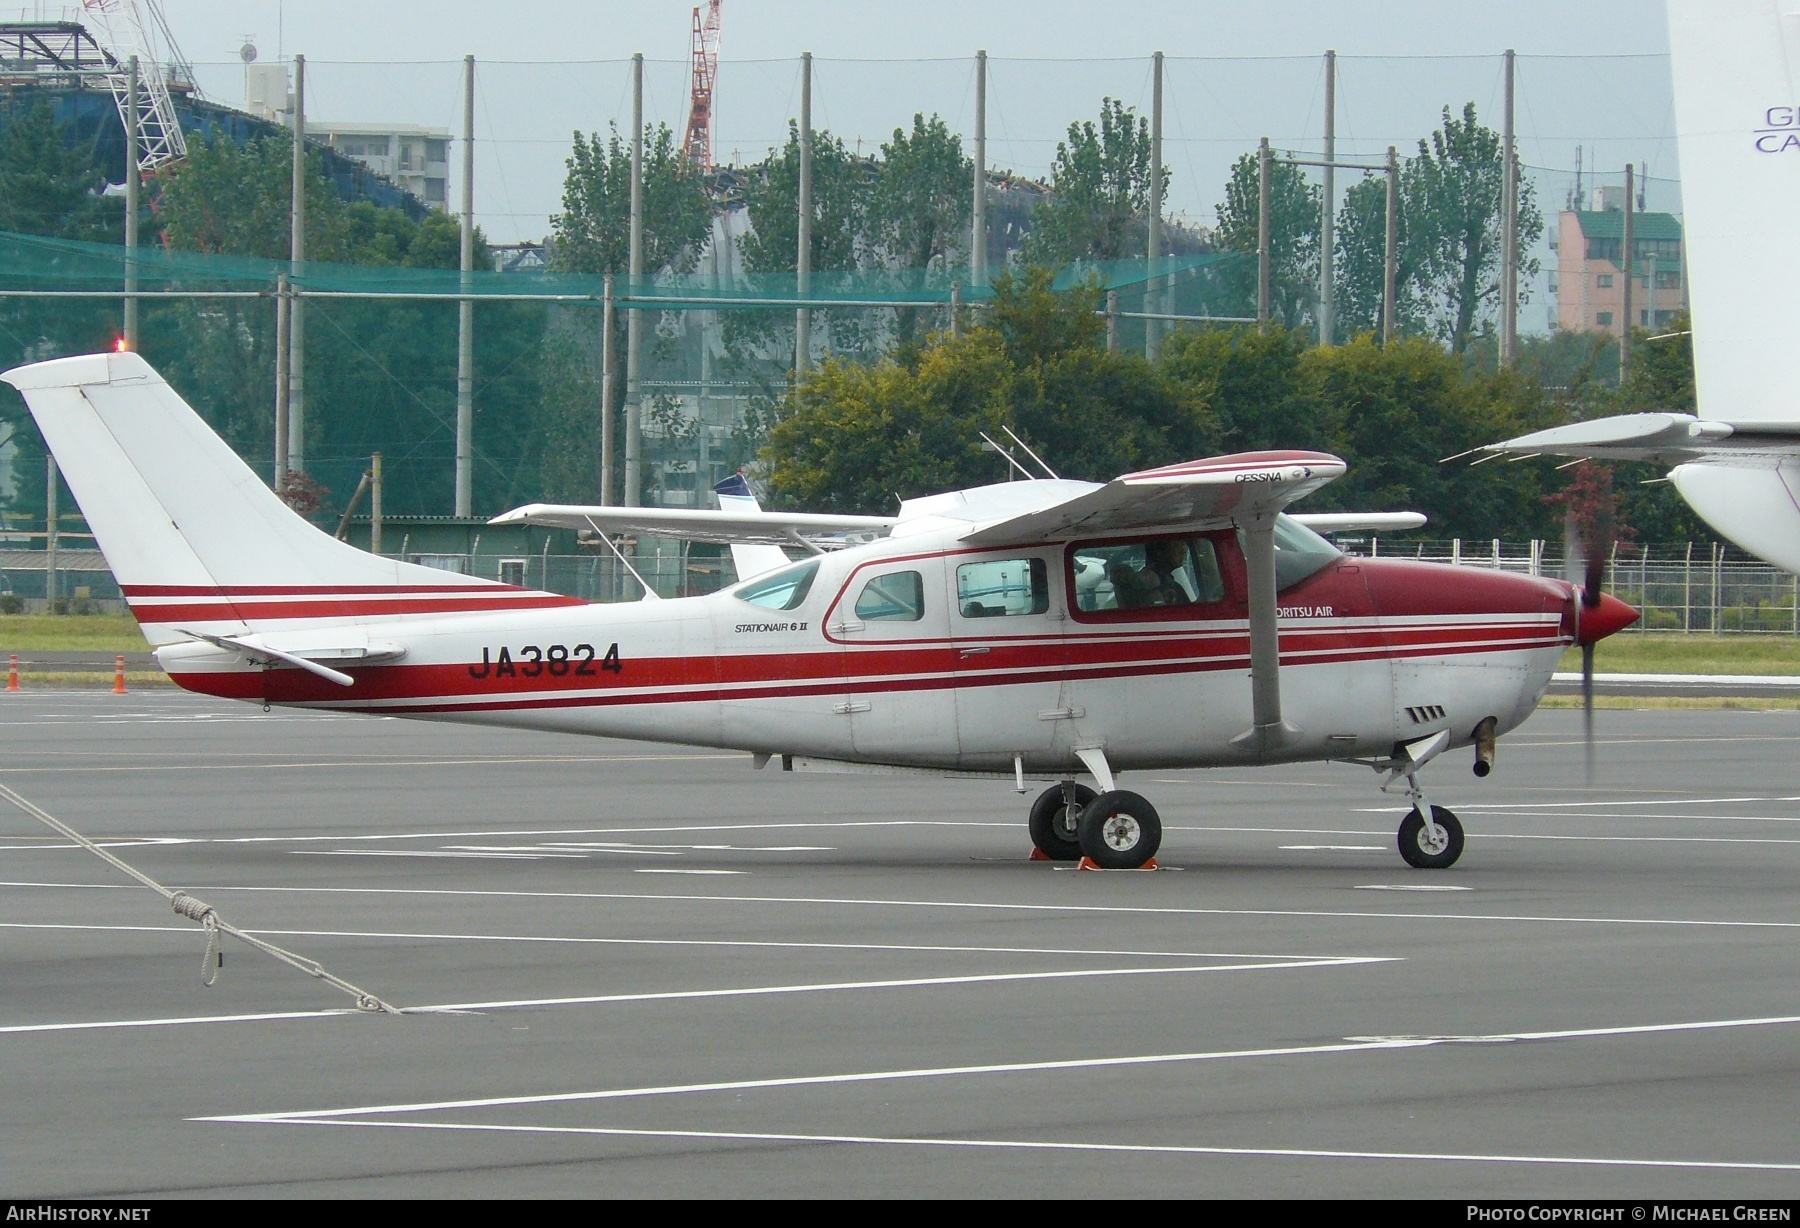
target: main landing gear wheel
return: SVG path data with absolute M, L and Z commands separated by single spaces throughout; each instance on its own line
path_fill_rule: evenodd
M 1100 794 L 1083 809 L 1078 824 L 1078 840 L 1081 852 L 1102 869 L 1139 869 L 1152 858 L 1160 845 L 1161 825 L 1156 810 L 1145 798 L 1133 792 L 1118 790 Z
M 1399 850 L 1404 860 L 1413 867 L 1423 869 L 1443 869 L 1453 865 L 1459 858 L 1464 848 L 1464 832 L 1456 815 L 1446 808 L 1433 805 L 1431 809 L 1435 832 L 1428 831 L 1418 806 L 1409 811 L 1399 828 L 1398 837 Z
M 1085 785 L 1071 782 L 1052 786 L 1039 796 L 1031 808 L 1028 824 L 1033 845 L 1051 860 L 1075 861 L 1083 854 L 1078 834 L 1079 816 L 1098 795 Z M 1073 792 L 1073 803 L 1071 807 L 1066 791 Z

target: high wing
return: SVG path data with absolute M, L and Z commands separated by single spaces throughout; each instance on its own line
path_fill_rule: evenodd
M 1345 473 L 1345 461 L 1324 453 L 1273 450 L 1197 460 L 1126 475 L 1053 505 L 980 525 L 961 538 L 967 543 L 983 546 L 1038 544 L 1082 534 L 1184 529 L 1235 524 L 1247 528 L 1256 523 L 1272 520 L 1285 507 Z
M 723 544 L 739 543 L 800 544 L 810 549 L 839 547 L 889 534 L 896 522 L 896 518 L 785 512 L 579 505 L 529 504 L 492 518 L 491 525 L 530 524 L 606 533 L 661 536 Z
M 1640 413 L 1581 422 L 1524 435 L 1484 447 L 1479 451 L 1499 455 L 1547 455 L 1656 463 L 1666 466 L 1699 463 L 1772 468 L 1782 460 L 1800 456 L 1800 422 L 1728 422 L 1674 413 Z

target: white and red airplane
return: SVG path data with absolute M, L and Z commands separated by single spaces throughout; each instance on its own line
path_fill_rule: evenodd
M 1147 865 L 1161 839 L 1155 807 L 1115 783 L 1117 771 L 1331 760 L 1361 762 L 1404 782 L 1413 807 L 1399 828 L 1400 853 L 1415 867 L 1447 867 L 1460 856 L 1464 833 L 1451 811 L 1428 803 L 1417 770 L 1447 748 L 1474 745 L 1477 776 L 1492 767 L 1496 739 L 1534 711 L 1566 646 L 1592 642 L 1632 622 L 1637 612 L 1610 596 L 1587 604 L 1567 582 L 1399 560 L 1348 558 L 1283 508 L 1343 473 L 1341 459 L 1305 451 L 1252 453 L 1176 464 L 1099 484 L 1050 478 L 1007 483 L 908 500 L 895 518 L 764 513 L 740 495 L 717 511 L 530 506 L 499 520 L 716 536 L 744 549 L 745 580 L 715 595 L 606 605 L 474 579 L 372 555 L 331 538 L 290 510 L 138 354 L 108 353 L 39 362 L 0 375 L 22 393 L 163 669 L 189 691 L 255 702 L 737 749 L 786 768 L 859 766 L 1053 781 L 1031 810 L 1030 834 L 1041 855 L 1122 869 Z M 1422 516 L 1315 516 L 1328 527 L 1419 525 Z M 815 552 L 797 563 L 768 548 L 784 540 Z

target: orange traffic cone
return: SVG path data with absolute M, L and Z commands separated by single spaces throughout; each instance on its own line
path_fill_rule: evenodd
M 6 689 L 9 692 L 17 692 L 21 690 L 18 672 L 18 655 L 14 653 L 9 655 L 8 677 Z
M 116 656 L 114 684 L 112 690 L 112 694 L 126 694 L 125 663 L 125 657 L 122 653 Z

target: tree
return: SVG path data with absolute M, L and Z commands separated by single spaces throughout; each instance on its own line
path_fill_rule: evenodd
M 1418 156 L 1407 161 L 1402 173 L 1407 238 L 1406 261 L 1418 279 L 1420 297 L 1431 330 L 1456 353 L 1465 351 L 1479 318 L 1499 307 L 1504 173 L 1501 137 L 1478 122 L 1474 102 L 1467 103 L 1459 120 L 1444 107 L 1442 127 L 1420 142 Z M 1520 253 L 1529 252 L 1543 232 L 1543 222 L 1531 183 L 1522 180 L 1519 186 L 1517 236 Z M 1538 272 L 1539 261 L 1529 257 L 1521 259 L 1518 279 L 1523 286 Z
M 890 268 L 900 270 L 942 269 L 966 262 L 970 241 L 972 160 L 964 156 L 959 136 L 952 134 L 936 114 L 927 122 L 921 114 L 915 114 L 911 133 L 896 127 L 892 140 L 881 145 L 881 160 L 867 216 L 868 238 Z M 914 343 L 918 328 L 918 309 L 904 308 L 897 313 L 898 337 L 902 346 Z
M 1009 424 L 1065 476 L 1107 478 L 1177 456 L 1203 455 L 1214 425 L 1201 395 L 1166 379 L 1138 354 L 1108 354 L 1093 310 L 1098 292 L 1090 286 L 1060 294 L 1051 290 L 1051 272 L 1035 267 L 1016 277 L 1004 272 L 994 282 L 993 309 L 963 338 L 939 334 L 906 355 L 908 361 L 857 366 L 832 359 L 793 392 L 763 454 L 776 500 L 788 505 L 844 512 L 891 513 L 897 498 L 987 483 L 1006 477 L 1004 462 L 981 448 L 980 433 Z
M 1273 160 L 1269 174 L 1270 319 L 1293 329 L 1309 324 L 1317 299 L 1320 217 L 1322 188 L 1309 182 L 1300 167 Z M 1226 187 L 1225 200 L 1217 205 L 1217 241 L 1227 250 L 1256 254 L 1259 236 L 1259 154 L 1245 154 L 1236 161 Z M 1237 282 L 1241 301 L 1255 305 L 1258 273 L 1254 259 L 1236 265 L 1225 274 Z
M 46 104 L 40 102 L 13 114 L 0 130 L 0 231 L 63 238 L 116 243 L 122 241 L 122 204 L 100 196 L 107 179 L 89 156 L 71 143 Z
M 1336 315 L 1341 336 L 1350 336 L 1363 331 L 1378 332 L 1382 326 L 1385 285 L 1387 206 L 1387 176 L 1371 175 L 1350 185 L 1338 210 L 1334 230 L 1336 246 L 1334 262 Z M 1397 331 L 1416 331 L 1420 326 L 1413 257 L 1416 253 L 1408 247 L 1404 199 L 1396 200 L 1396 299 L 1395 324 Z
M 280 130 L 239 144 L 222 134 L 190 142 L 188 157 L 163 184 L 158 214 L 169 246 L 173 249 L 286 260 L 291 252 L 292 136 Z M 306 255 L 311 260 L 342 261 L 347 255 L 343 225 L 343 208 L 324 169 L 323 154 L 308 149 L 305 183 Z
M 553 236 L 551 263 L 558 271 L 626 274 L 629 268 L 630 206 L 630 146 L 614 125 L 605 143 L 597 131 L 586 136 L 576 131 L 565 178 L 561 213 L 550 218 Z M 652 273 L 666 268 L 685 273 L 694 266 L 710 232 L 713 210 L 701 175 L 681 155 L 667 124 L 646 125 L 643 135 L 643 267 Z
M 856 157 L 832 133 L 819 128 L 812 135 L 811 178 L 813 209 L 809 265 L 814 271 L 856 269 L 867 247 L 865 240 L 869 188 L 879 174 L 872 161 Z M 787 144 L 758 168 L 744 194 L 752 229 L 739 243 L 747 268 L 756 272 L 793 271 L 798 264 L 799 136 L 797 125 L 791 121 Z
M 1052 161 L 1052 194 L 1033 212 L 1024 250 L 1030 263 L 1057 266 L 1079 260 L 1108 260 L 1140 256 L 1146 252 L 1151 176 L 1151 144 L 1148 122 L 1118 100 L 1103 98 L 1098 127 L 1091 120 L 1071 124 Z M 1162 170 L 1161 197 L 1166 200 L 1170 172 Z

